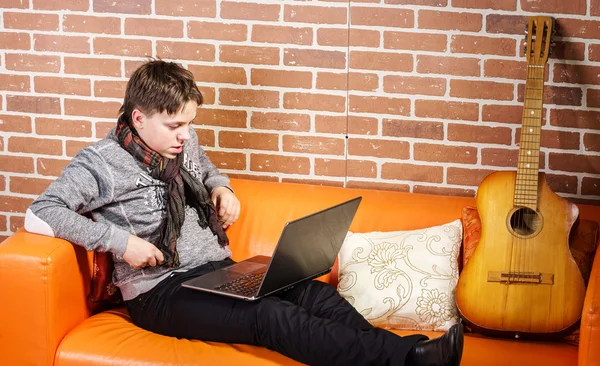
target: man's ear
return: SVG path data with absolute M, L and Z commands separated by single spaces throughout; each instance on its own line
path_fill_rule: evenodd
M 136 130 L 143 129 L 145 120 L 145 116 L 143 112 L 142 113 L 138 108 L 134 109 L 131 116 L 131 120 L 134 128 L 136 128 Z

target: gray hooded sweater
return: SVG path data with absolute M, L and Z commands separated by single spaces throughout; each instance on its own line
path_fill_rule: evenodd
M 64 169 L 61 176 L 54 182 L 34 201 L 26 212 L 25 229 L 30 232 L 61 238 L 82 246 L 89 251 L 112 252 L 115 264 L 114 282 L 121 290 L 124 300 L 130 300 L 151 289 L 174 271 L 185 271 L 211 261 L 219 261 L 231 256 L 230 247 L 221 247 L 209 227 L 202 229 L 197 222 L 199 217 L 194 209 L 186 205 L 185 218 L 177 244 L 181 264 L 178 268 L 152 267 L 136 270 L 122 259 L 130 233 L 154 244 L 159 241 L 161 222 L 167 218 L 165 204 L 167 193 L 165 183 L 150 176 L 149 170 L 119 145 L 113 128 L 107 137 L 80 151 Z M 221 186 L 229 187 L 229 179 L 218 171 L 198 144 L 197 133 L 190 127 L 191 137 L 183 146 L 184 166 L 195 178 L 204 183 L 208 193 Z

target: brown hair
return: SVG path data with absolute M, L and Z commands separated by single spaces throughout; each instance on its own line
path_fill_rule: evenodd
M 192 73 L 173 62 L 168 62 L 160 60 L 150 60 L 138 68 L 128 80 L 124 101 L 119 111 L 130 122 L 132 112 L 136 108 L 146 114 L 161 113 L 165 111 L 169 114 L 176 114 L 186 102 L 193 100 L 200 106 L 203 102 L 203 98 L 195 83 Z

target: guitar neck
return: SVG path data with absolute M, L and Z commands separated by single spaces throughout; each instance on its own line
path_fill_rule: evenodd
M 537 208 L 537 202 L 538 178 L 540 155 L 540 142 L 542 119 L 545 64 L 540 65 L 534 64 L 527 64 L 527 75 L 525 91 L 521 133 L 517 172 L 515 186 L 514 205 L 517 206 L 527 207 L 535 211 Z

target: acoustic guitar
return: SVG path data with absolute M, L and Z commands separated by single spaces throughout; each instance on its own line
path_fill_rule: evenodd
M 570 252 L 568 240 L 571 228 L 578 215 L 578 207 L 554 193 L 547 184 L 544 173 L 539 172 L 539 156 L 545 67 L 550 50 L 551 35 L 554 28 L 553 20 L 549 17 L 536 16 L 529 19 L 525 53 L 527 60 L 527 72 L 517 171 L 503 171 L 489 174 L 479 186 L 476 199 L 477 207 L 481 220 L 481 237 L 477 247 L 460 276 L 456 291 L 457 308 L 464 322 L 476 331 L 488 335 L 548 339 L 557 338 L 570 333 L 579 322 L 582 312 L 585 290 L 584 280 Z

